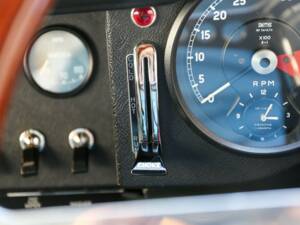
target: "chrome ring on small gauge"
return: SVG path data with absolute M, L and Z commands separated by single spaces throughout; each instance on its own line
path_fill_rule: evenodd
M 56 96 L 69 96 L 77 93 L 85 87 L 91 78 L 93 70 L 94 62 L 92 51 L 88 43 L 82 34 L 70 28 L 60 27 L 50 27 L 39 33 L 30 46 L 27 51 L 24 60 L 24 64 L 25 72 L 30 81 L 39 89 L 49 94 Z

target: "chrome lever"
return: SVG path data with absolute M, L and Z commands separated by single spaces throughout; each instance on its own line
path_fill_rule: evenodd
M 131 109 L 131 117 L 133 150 L 136 154 L 136 164 L 132 170 L 132 174 L 139 175 L 165 175 L 167 171 L 163 164 L 160 153 L 161 153 L 161 141 L 160 137 L 159 114 L 158 82 L 157 54 L 156 49 L 152 44 L 141 44 L 134 48 L 134 54 L 127 56 L 127 61 L 128 75 Z M 131 69 L 133 64 L 134 70 Z M 134 89 L 133 86 L 133 81 L 134 83 Z
M 147 152 L 149 151 L 149 130 L 148 117 L 147 94 L 147 88 L 146 86 L 147 78 L 145 75 L 145 59 L 148 59 L 147 52 L 147 47 L 144 45 L 138 45 L 134 50 L 134 59 L 135 81 L 136 103 L 137 108 L 137 112 L 138 134 L 138 141 L 141 145 L 142 151 Z
M 148 77 L 150 93 L 150 101 L 151 113 L 152 135 L 152 151 L 156 153 L 159 153 L 160 140 L 160 136 L 159 115 L 159 109 L 158 88 L 158 77 L 157 58 L 157 54 L 156 50 L 152 44 L 150 47 L 149 45 L 147 49 L 148 71 Z

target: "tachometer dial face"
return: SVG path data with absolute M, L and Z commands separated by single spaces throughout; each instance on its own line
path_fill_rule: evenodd
M 172 29 L 168 42 L 166 57 L 166 67 L 170 89 L 188 119 L 200 130 L 215 141 L 232 149 L 254 153 L 276 153 L 300 148 L 300 125 L 299 121 L 300 103 L 300 1 L 266 0 L 205 0 L 188 5 L 179 16 Z

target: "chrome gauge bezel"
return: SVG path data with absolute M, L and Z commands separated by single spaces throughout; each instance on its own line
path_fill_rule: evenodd
M 32 40 L 30 44 L 27 48 L 23 60 L 23 67 L 26 77 L 29 82 L 35 89 L 41 93 L 50 97 L 59 98 L 65 98 L 72 97 L 78 94 L 86 88 L 92 79 L 95 71 L 95 57 L 96 55 L 92 48 L 92 44 L 88 37 L 82 32 L 76 28 L 65 25 L 52 25 L 54 26 L 49 26 L 42 29 L 38 32 Z M 30 51 L 34 44 L 36 40 L 44 34 L 51 31 L 64 31 L 70 33 L 76 37 L 82 42 L 83 46 L 87 49 L 89 61 L 88 71 L 86 76 L 82 83 L 78 87 L 71 91 L 63 93 L 52 92 L 43 88 L 35 81 L 31 72 L 29 68 L 29 57 Z
M 233 152 L 247 154 L 254 156 L 269 156 L 281 154 L 294 152 L 300 148 L 300 141 L 290 144 L 283 146 L 268 148 L 258 148 L 243 146 L 226 140 L 216 135 L 203 125 L 193 114 L 189 109 L 185 102 L 179 87 L 176 76 L 176 60 L 177 48 L 180 36 L 188 19 L 195 9 L 202 2 L 198 0 L 187 3 L 183 8 L 176 19 L 171 29 L 167 42 L 164 59 L 165 67 L 166 78 L 169 90 L 178 110 L 184 119 L 191 128 L 204 139 L 206 139 L 208 143 Z

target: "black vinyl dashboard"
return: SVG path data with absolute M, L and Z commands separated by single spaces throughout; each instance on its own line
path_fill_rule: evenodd
M 152 194 L 166 195 L 192 193 L 209 193 L 297 187 L 300 181 L 299 114 L 300 19 L 297 13 L 298 1 L 252 1 L 240 0 L 166 1 L 113 1 L 88 1 L 60 0 L 55 11 L 46 17 L 44 24 L 28 48 L 8 116 L 0 161 L 0 190 L 4 197 L 22 197 L 20 205 L 30 196 L 84 195 L 85 200 L 97 193 L 97 200 L 104 201 L 115 194 L 120 199 L 129 193 L 139 197 Z
M 176 1 L 174 0 L 154 0 L 140 1 L 136 0 L 132 1 L 122 0 L 116 0 L 112 1 L 106 0 L 88 0 L 84 1 L 78 0 L 59 0 L 56 2 L 56 6 L 54 10 L 54 13 L 60 13 L 84 11 L 103 10 L 120 9 L 124 8 L 139 7 L 157 5 L 172 3 Z

